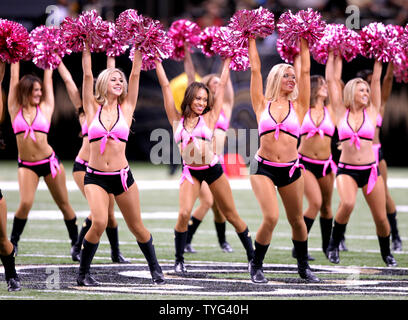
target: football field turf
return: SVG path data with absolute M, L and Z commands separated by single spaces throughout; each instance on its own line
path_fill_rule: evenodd
M 232 226 L 227 223 L 227 240 L 235 250 L 231 253 L 223 253 L 219 247 L 213 221 L 213 214 L 210 210 L 193 238 L 193 246 L 198 252 L 194 254 L 185 254 L 185 261 L 188 272 L 184 278 L 174 274 L 174 230 L 178 209 L 178 182 L 180 170 L 172 177 L 168 175 L 168 167 L 142 163 L 130 163 L 132 173 L 139 188 L 142 214 L 145 225 L 152 234 L 158 259 L 163 269 L 167 282 L 164 286 L 156 286 L 152 284 L 145 259 L 116 206 L 115 212 L 119 225 L 120 250 L 131 263 L 121 265 L 111 263 L 108 239 L 104 233 L 90 271 L 102 286 L 91 288 L 78 287 L 75 280 L 79 265 L 71 260 L 68 234 L 60 213 L 42 179 L 27 223 L 19 243 L 19 250 L 16 262 L 21 281 L 22 291 L 15 293 L 7 292 L 2 265 L 0 268 L 0 300 L 36 300 L 40 299 L 57 300 L 204 300 L 208 299 L 227 300 L 301 300 L 305 299 L 350 300 L 362 299 L 367 300 L 408 300 L 408 169 L 389 168 L 389 187 L 398 209 L 398 225 L 403 244 L 403 252 L 393 253 L 399 267 L 387 268 L 381 258 L 374 224 L 371 214 L 360 190 L 358 194 L 357 202 L 346 230 L 346 243 L 349 251 L 340 253 L 340 264 L 332 265 L 322 252 L 319 219 L 315 221 L 309 236 L 309 252 L 316 260 L 310 262 L 311 268 L 322 281 L 318 284 L 304 284 L 296 272 L 296 262 L 292 255 L 291 230 L 281 202 L 279 220 L 264 262 L 264 270 L 269 283 L 257 286 L 251 282 L 248 273 L 245 252 Z M 240 215 L 248 225 L 253 239 L 261 222 L 261 213 L 248 179 L 231 181 L 235 203 Z M 8 236 L 11 232 L 13 217 L 19 202 L 17 175 L 17 165 L 15 161 L 1 161 L 0 166 L 0 187 L 7 201 L 8 213 Z M 64 161 L 70 202 L 77 214 L 79 230 L 89 211 L 87 203 L 72 179 L 72 162 Z M 334 214 L 338 205 L 338 194 L 334 189 L 333 206 Z

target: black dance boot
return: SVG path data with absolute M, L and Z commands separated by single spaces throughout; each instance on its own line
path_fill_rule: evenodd
M 83 223 L 76 242 L 72 247 L 71 250 L 71 256 L 73 261 L 80 261 L 80 256 L 81 248 L 84 238 L 86 234 L 89 230 L 92 224 L 92 222 L 90 219 L 86 218 Z
M 76 217 L 70 220 L 64 220 L 71 242 L 71 247 L 74 246 L 78 239 L 78 229 L 76 221 L 77 221 L 77 219 Z
M 242 232 L 237 234 L 246 251 L 247 257 L 248 262 L 252 260 L 254 257 L 254 250 L 250 233 L 248 227 Z
M 249 263 L 249 272 L 251 277 L 251 281 L 256 284 L 263 283 L 267 283 L 268 281 L 265 277 L 263 271 L 263 266 L 262 268 L 264 258 L 268 249 L 269 245 L 262 245 L 258 243 L 255 240 L 255 245 L 254 258 Z
M 402 243 L 399 233 L 397 225 L 397 220 L 396 218 L 397 212 L 393 212 L 395 213 L 387 213 L 387 217 L 390 224 L 391 230 L 392 246 L 392 250 L 395 251 L 402 251 Z
M 119 249 L 118 228 L 118 227 L 113 228 L 107 227 L 105 231 L 109 241 L 111 248 L 111 256 L 112 262 L 125 264 L 130 262 L 127 260 L 125 258 L 122 254 Z
M 156 256 L 152 236 L 151 236 L 148 242 L 144 243 L 138 242 L 138 244 L 146 259 L 148 263 L 149 268 L 152 278 L 153 283 L 158 285 L 165 284 L 165 281 L 163 273 Z
M 77 279 L 77 284 L 80 286 L 98 286 L 99 284 L 90 274 L 90 266 L 99 244 L 99 242 L 95 244 L 91 243 L 84 239 L 82 248 L 81 252 L 79 272 Z
M 10 292 L 19 291 L 21 290 L 20 281 L 20 280 L 16 272 L 15 265 L 15 250 L 13 247 L 13 250 L 10 254 L 6 256 L 0 255 L 0 259 L 3 265 L 5 272 L 5 278 L 7 283 L 8 291 Z
M 335 221 L 334 224 L 331 237 L 327 251 L 327 256 L 330 262 L 337 264 L 340 262 L 339 251 L 339 245 L 344 236 L 344 233 L 346 229 L 347 224 L 340 224 Z
M 307 229 L 308 234 L 314 222 L 314 219 L 311 219 L 305 216 L 303 216 Z M 294 247 L 292 250 L 292 257 L 296 259 L 297 258 L 296 253 L 296 251 Z M 313 261 L 316 259 L 308 254 L 307 256 L 307 260 L 309 261 Z
M 11 236 L 10 240 L 14 246 L 15 254 L 15 256 L 17 256 L 18 250 L 18 244 L 21 235 L 27 222 L 27 219 L 20 219 L 16 217 L 14 217 L 12 229 Z
M 192 216 L 188 223 L 188 227 L 186 243 L 184 250 L 185 253 L 196 253 L 197 251 L 191 246 L 192 239 L 197 229 L 201 223 L 202 221 Z
M 215 227 L 217 233 L 218 241 L 223 252 L 229 253 L 233 252 L 233 250 L 229 243 L 226 240 L 226 222 L 219 223 L 214 221 Z
M 320 282 L 320 279 L 315 276 L 312 272 L 308 263 L 308 251 L 307 240 L 305 241 L 300 241 L 292 240 L 296 253 L 297 258 L 298 272 L 299 276 L 307 282 Z
M 391 253 L 390 248 L 390 236 L 384 237 L 382 237 L 378 236 L 378 238 L 380 246 L 380 250 L 383 261 L 386 263 L 387 267 L 392 267 L 397 266 L 397 263 L 395 259 Z
M 322 241 L 322 249 L 326 256 L 327 249 L 329 245 L 331 234 L 332 230 L 333 218 L 327 219 L 320 217 L 320 225 Z
M 175 235 L 175 256 L 176 258 L 175 263 L 174 270 L 176 274 L 183 274 L 187 272 L 187 271 L 184 265 L 184 258 L 183 253 L 184 255 L 184 250 L 188 233 L 188 231 L 184 232 L 177 232 L 176 230 L 174 231 Z

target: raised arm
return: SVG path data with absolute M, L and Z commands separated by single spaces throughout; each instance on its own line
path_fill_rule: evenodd
M 210 127 L 214 127 L 219 117 L 222 108 L 224 103 L 224 96 L 228 81 L 230 73 L 230 69 L 229 67 L 231 60 L 231 58 L 226 58 L 224 61 L 222 71 L 220 78 L 220 81 L 217 87 L 214 97 L 214 104 L 212 109 L 210 113 L 211 115 L 211 122 Z
M 298 80 L 298 86 L 299 92 L 297 100 L 296 99 L 297 105 L 297 112 L 300 117 L 300 121 L 302 122 L 305 114 L 309 108 L 310 100 L 310 53 L 308 43 L 303 37 L 300 42 L 300 64 L 301 62 L 300 70 L 300 74 Z
M 224 95 L 224 101 L 223 108 L 225 113 L 229 120 L 230 118 L 232 113 L 232 109 L 234 105 L 234 91 L 230 75 L 228 78 L 226 87 Z
M 54 109 L 55 102 L 54 98 L 53 83 L 52 77 L 53 73 L 53 70 L 49 69 L 45 69 L 44 71 L 43 80 L 43 93 L 44 99 L 42 103 L 42 108 L 46 111 L 49 116 L 52 116 Z
M 381 80 L 382 66 L 382 62 L 376 60 L 374 64 L 373 73 L 371 81 L 371 101 L 373 105 L 377 110 L 379 112 L 380 112 L 381 102 Z
M 65 63 L 61 62 L 58 67 L 58 71 L 66 87 L 68 95 L 72 103 L 76 109 L 79 109 L 82 105 L 82 99 L 81 99 L 79 91 L 73 79 L 71 74 L 64 64 Z
M 161 62 L 156 60 L 156 72 L 162 91 L 163 96 L 164 104 L 169 123 L 173 126 L 175 121 L 179 121 L 181 119 L 181 115 L 177 111 L 175 105 L 174 100 L 168 79 L 164 69 Z
M 184 46 L 185 53 L 184 64 L 184 69 L 186 73 L 188 81 L 187 86 L 191 84 L 191 83 L 195 81 L 195 70 L 192 59 L 191 54 L 188 49 L 188 45 L 186 43 Z
M 344 113 L 345 109 L 342 96 L 341 81 L 342 63 L 342 59 L 338 56 L 334 57 L 334 53 L 330 50 L 326 64 L 325 75 L 328 87 L 329 97 L 330 102 L 331 106 L 335 112 L 336 116 L 336 119 L 339 119 L 342 114 Z
M 393 73 L 394 67 L 392 62 L 389 62 L 384 79 L 383 80 L 381 88 L 381 107 L 380 112 L 382 117 L 384 115 L 385 107 L 385 106 L 390 95 L 392 91 L 393 79 Z
M 86 114 L 92 113 L 93 115 L 94 101 L 93 85 L 94 80 L 92 72 L 92 64 L 91 53 L 89 49 L 88 45 L 86 45 L 83 51 L 82 56 L 83 81 L 83 88 L 82 92 L 83 104 L 84 110 Z
M 300 80 L 301 72 L 301 58 L 300 54 L 297 54 L 294 58 L 293 64 L 295 71 L 295 75 L 297 80 L 297 82 L 299 78 Z
M 3 103 L 2 86 L 2 82 L 4 77 L 5 71 L 5 63 L 1 61 L 0 62 L 0 122 L 2 121 L 3 115 Z
M 255 113 L 263 107 L 265 98 L 263 92 L 263 83 L 261 71 L 261 64 L 258 52 L 256 46 L 256 39 L 249 39 L 249 56 L 251 71 L 250 93 L 251 97 L 252 106 L 255 112 Z
M 123 104 L 127 110 L 127 112 L 133 113 L 135 109 L 137 103 L 139 87 L 140 74 L 141 70 L 142 62 L 142 56 L 139 50 L 134 50 L 134 55 L 131 72 L 129 76 L 129 82 L 128 91 L 127 95 Z
M 17 87 L 19 80 L 19 74 L 20 66 L 19 62 L 15 62 L 17 63 L 12 63 L 10 67 L 10 81 L 9 85 L 8 104 L 8 108 L 10 115 L 10 116 L 14 117 L 14 116 L 18 111 L 20 106 L 18 105 L 17 98 Z
M 107 56 L 107 68 L 115 68 L 115 57 Z

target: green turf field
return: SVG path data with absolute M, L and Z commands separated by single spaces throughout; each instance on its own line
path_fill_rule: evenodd
M 19 244 L 19 254 L 16 258 L 17 268 L 27 265 L 73 265 L 69 252 L 70 247 L 67 231 L 62 219 L 50 220 L 29 219 Z M 360 190 L 357 202 L 346 232 L 348 252 L 341 252 L 340 266 L 375 267 L 385 267 L 379 253 L 379 248 L 374 223 Z M 176 222 L 174 214 L 178 211 L 178 190 L 141 190 L 140 195 L 142 213 L 173 212 L 173 216 L 157 219 L 145 219 L 144 223 L 153 235 L 158 259 L 164 265 L 171 265 L 174 261 L 174 249 L 173 230 Z M 5 280 L 0 281 L 0 299 L 50 299 L 54 300 L 67 299 L 83 300 L 88 299 L 218 299 L 263 299 L 249 295 L 236 297 L 196 295 L 169 294 L 165 295 L 155 294 L 133 294 L 112 292 L 105 294 L 88 292 L 59 290 L 39 290 L 27 288 L 22 280 L 22 291 L 17 293 L 7 293 Z M 231 225 L 227 224 L 227 239 L 234 249 L 233 253 L 222 253 L 218 245 L 211 210 L 194 236 L 193 244 L 198 253 L 185 255 L 186 264 L 205 262 L 223 263 L 225 265 L 236 263 L 246 263 L 246 258 L 243 248 Z M 280 216 L 265 261 L 265 265 L 295 265 L 295 261 L 291 256 L 291 231 L 282 206 L 280 206 Z M 391 188 L 391 193 L 397 205 L 401 209 L 398 214 L 398 224 L 403 243 L 403 252 L 393 254 L 402 268 L 408 268 L 408 188 Z M 256 231 L 261 221 L 261 212 L 252 190 L 233 190 L 234 199 L 240 215 L 248 225 L 254 240 Z M 0 166 L 0 186 L 6 199 L 9 213 L 8 224 L 8 235 L 12 226 L 12 213 L 18 208 L 19 196 L 18 190 L 4 189 L 4 183 L 17 182 L 17 166 L 15 161 L 1 161 Z M 178 180 L 181 171 L 170 177 L 166 166 L 157 166 L 141 163 L 131 163 L 132 172 L 136 182 L 144 180 Z M 126 226 L 124 220 L 118 217 L 121 252 L 135 264 L 146 265 L 144 258 L 134 238 Z M 310 254 L 317 259 L 309 264 L 312 266 L 331 266 L 321 250 L 320 226 L 317 219 L 310 233 L 309 242 Z M 323 295 L 318 299 L 408 299 L 407 276 L 403 281 L 407 295 L 386 295 L 376 294 L 367 296 L 363 294 L 347 295 Z M 38 190 L 32 211 L 58 210 L 47 190 Z M 105 233 L 104 234 L 92 265 L 110 264 L 110 250 Z M 89 210 L 86 202 L 79 190 L 69 191 L 69 199 L 75 211 L 82 212 Z M 408 179 L 408 169 L 389 168 L 389 179 L 399 178 Z M 237 274 L 233 273 L 229 275 L 214 273 L 214 278 L 249 280 L 248 272 Z M 72 183 L 72 162 L 63 162 L 66 170 L 68 183 Z M 335 189 L 333 201 L 333 212 L 338 206 L 338 197 Z M 277 297 L 273 299 L 309 299 L 295 296 L 291 297 Z M 320 279 L 330 281 L 332 275 L 321 274 Z M 281 276 L 272 272 L 267 274 L 278 281 Z M 299 278 L 296 273 L 283 276 L 295 280 Z M 83 215 L 79 220 L 79 226 L 84 219 Z M 391 274 L 387 279 L 394 279 Z M 161 183 L 155 185 L 160 188 Z

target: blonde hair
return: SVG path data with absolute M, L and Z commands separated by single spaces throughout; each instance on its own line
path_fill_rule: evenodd
M 208 88 L 209 87 L 209 83 L 210 83 L 212 79 L 216 77 L 219 78 L 219 75 L 214 73 L 210 74 L 208 74 L 204 76 L 201 80 L 201 82 L 205 84 Z
M 282 63 L 274 66 L 270 71 L 268 75 L 267 80 L 265 94 L 265 99 L 272 101 L 277 101 L 281 87 L 282 78 L 287 69 L 290 68 L 295 71 L 293 66 L 289 64 Z M 288 99 L 292 101 L 296 99 L 298 95 L 298 87 L 296 82 L 294 89 L 288 96 Z
M 119 73 L 123 80 L 123 90 L 121 94 L 118 99 L 118 103 L 121 104 L 126 96 L 127 94 L 127 86 L 128 86 L 125 74 L 120 69 L 114 68 L 107 68 L 101 72 L 98 76 L 95 86 L 95 98 L 98 104 L 104 106 L 107 102 L 107 93 L 108 83 L 111 76 L 115 72 Z
M 368 82 L 361 78 L 355 78 L 349 81 L 348 81 L 344 87 L 343 93 L 344 99 L 344 104 L 346 108 L 350 108 L 350 107 L 354 106 L 354 98 L 357 85 L 361 83 L 365 84 L 367 87 L 369 92 L 369 96 L 371 96 L 371 90 L 369 85 Z M 370 105 L 371 101 L 370 97 L 367 105 Z

